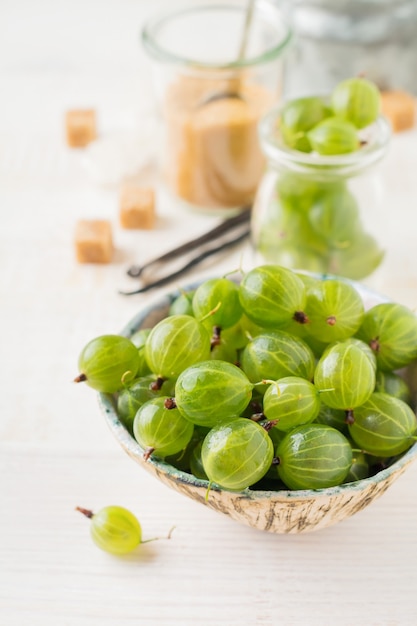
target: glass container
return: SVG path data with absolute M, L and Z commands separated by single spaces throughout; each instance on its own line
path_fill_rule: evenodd
M 290 31 L 279 7 L 272 0 L 259 0 L 246 2 L 230 0 L 172 8 L 169 12 L 152 19 L 146 24 L 142 33 L 143 44 L 151 59 L 153 68 L 152 74 L 158 108 L 163 120 L 163 138 L 162 161 L 163 178 L 172 194 L 194 209 L 214 211 L 235 210 L 251 204 L 264 169 L 264 156 L 260 147 L 257 129 L 259 120 L 272 105 L 279 101 L 282 89 L 283 54 L 291 39 Z
M 257 263 L 277 263 L 291 268 L 327 274 L 334 274 L 360 280 L 372 274 L 383 261 L 386 235 L 382 227 L 383 217 L 379 209 L 383 198 L 383 181 L 376 166 L 386 152 L 391 134 L 390 126 L 382 116 L 373 124 L 361 132 L 362 147 L 352 153 L 334 156 L 325 156 L 297 151 L 285 146 L 279 132 L 280 109 L 274 109 L 265 116 L 260 124 L 260 137 L 263 150 L 268 160 L 268 166 L 259 187 L 253 208 L 251 229 L 253 245 Z
M 291 98 L 310 93 L 314 90 L 325 91 L 345 78 L 362 74 L 374 82 L 383 90 L 405 90 L 417 95 L 417 74 L 415 70 L 417 57 L 417 0 L 277 0 L 287 14 L 294 33 L 294 44 L 291 55 L 286 60 L 285 96 Z

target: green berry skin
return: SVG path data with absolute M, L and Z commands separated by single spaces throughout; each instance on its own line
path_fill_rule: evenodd
M 195 290 L 192 290 L 187 292 L 181 293 L 172 303 L 169 309 L 169 315 L 189 315 L 193 316 L 194 314 L 193 312 L 192 301 Z
M 151 371 L 161 378 L 176 378 L 187 367 L 192 364 L 210 358 L 210 336 L 206 328 L 193 317 L 186 315 L 173 315 L 163 319 L 153 327 L 145 345 L 145 356 Z
M 314 355 L 310 347 L 301 339 L 285 331 L 269 331 L 258 335 L 251 340 L 241 353 L 241 367 L 251 382 L 255 384 L 265 379 L 277 380 L 287 376 L 297 376 L 311 381 L 314 375 L 315 363 Z M 262 393 L 262 387 L 258 387 L 258 391 Z
M 380 111 L 380 93 L 376 85 L 367 79 L 361 78 L 351 78 L 338 84 L 334 90 L 331 97 L 331 104 L 335 115 L 354 124 L 356 128 L 362 129 L 376 121 Z
M 130 339 L 134 345 L 138 348 L 139 360 L 139 365 L 136 373 L 136 377 L 141 377 L 151 373 L 151 371 L 146 360 L 145 355 L 145 347 L 146 341 L 151 331 L 150 329 L 140 329 L 131 336 Z
M 288 269 L 277 265 L 262 265 L 250 270 L 244 277 L 240 285 L 240 299 L 243 310 L 249 319 L 262 326 L 272 328 L 280 328 L 289 323 L 296 313 L 303 310 L 306 298 L 305 287 L 302 281 L 295 273 Z
M 406 451 L 413 444 L 417 426 L 416 416 L 411 408 L 401 400 L 380 392 L 374 392 L 368 400 L 354 410 L 354 420 L 349 426 L 350 435 L 359 448 L 371 455 L 387 457 L 396 455 Z
M 364 341 L 375 351 L 378 369 L 387 372 L 399 369 L 408 365 L 417 358 L 417 317 L 409 308 L 401 304 L 389 302 L 375 305 L 366 312 L 361 326 L 357 333 L 357 337 Z
M 193 312 L 196 319 L 201 320 L 207 316 L 203 323 L 210 328 L 217 326 L 221 328 L 229 328 L 238 322 L 242 314 L 242 310 L 239 299 L 239 289 L 236 283 L 226 278 L 216 278 L 206 280 L 197 288 L 194 294 L 192 302 Z M 216 309 L 215 313 L 209 314 Z
M 291 172 L 282 172 L 277 182 L 276 190 L 278 199 L 287 209 L 304 213 L 308 212 L 315 201 L 321 195 L 323 186 L 324 185 L 309 177 L 295 174 Z
M 239 416 L 247 407 L 251 399 L 253 386 L 243 371 L 233 364 L 219 360 L 214 359 L 196 364 L 184 370 L 178 378 L 175 387 L 175 399 L 178 409 L 185 418 L 194 424 L 206 427 L 213 427 L 229 418 Z
M 136 440 L 143 449 L 153 448 L 155 456 L 162 458 L 173 455 L 185 449 L 193 436 L 194 426 L 180 414 L 177 408 L 165 408 L 165 401 L 170 398 L 165 397 L 161 397 L 149 401 L 142 405 L 137 412 L 133 424 L 133 433 Z
M 348 475 L 344 481 L 345 483 L 358 481 L 369 477 L 370 473 L 369 463 L 368 463 L 366 454 L 362 452 L 354 452 L 353 454 L 352 463 Z
M 385 254 L 373 236 L 368 233 L 358 231 L 352 243 L 344 248 L 336 248 L 331 251 L 328 263 L 328 272 L 346 277 L 355 280 L 361 280 L 371 274 L 381 265 Z
M 279 460 L 278 469 L 279 476 L 289 489 L 319 489 L 331 487 L 343 483 L 349 471 L 352 461 L 352 450 L 349 442 L 345 436 L 337 430 L 325 425 L 315 424 L 308 424 L 297 428 L 289 432 L 277 447 L 276 454 Z
M 329 117 L 322 121 L 306 134 L 314 151 L 323 156 L 329 156 L 345 154 L 354 152 L 359 149 L 360 145 L 356 128 L 352 123 L 336 117 Z
M 128 510 L 123 507 L 117 506 L 109 506 L 103 508 L 92 516 L 91 521 L 90 530 L 91 536 L 95 544 L 101 549 L 112 554 L 119 555 L 127 554 L 136 548 L 142 542 L 142 532 L 140 523 L 134 515 Z
M 306 312 L 309 322 L 306 326 L 307 332 L 317 340 L 328 343 L 345 339 L 355 334 L 362 322 L 364 315 L 364 307 L 362 299 L 356 289 L 347 282 L 336 279 L 319 281 L 315 286 L 307 290 L 307 297 Z
M 315 232 L 325 239 L 328 245 L 334 248 L 341 248 L 343 249 L 352 244 L 355 238 L 359 228 L 359 211 L 358 204 L 354 196 L 343 186 L 336 186 L 321 195 L 313 204 L 309 213 L 309 217 L 310 223 Z
M 90 341 L 84 348 L 80 354 L 78 364 L 79 370 L 86 378 L 87 385 L 100 392 L 105 393 L 113 393 L 121 389 L 126 380 L 132 380 L 135 376 L 139 366 L 139 356 L 137 348 L 130 340 L 125 337 L 117 335 L 102 335 Z
M 322 402 L 318 414 L 314 422 L 320 424 L 330 426 L 338 430 L 347 437 L 348 434 L 348 426 L 346 420 L 346 410 L 336 409 L 329 407 Z
M 364 342 L 356 337 L 350 337 L 341 342 L 345 345 L 351 344 L 356 346 L 362 350 L 367 357 L 375 372 L 377 372 L 377 367 L 376 356 L 374 352 L 369 345 Z M 323 356 L 329 349 L 333 347 L 333 343 L 327 346 L 322 352 L 321 356 Z
M 311 146 L 307 138 L 305 133 L 331 114 L 329 108 L 321 98 L 317 97 L 307 97 L 290 101 L 282 109 L 280 121 L 280 129 L 285 143 L 288 147 L 305 152 L 311 152 Z
M 410 406 L 412 401 L 411 391 L 405 380 L 398 374 L 394 372 L 388 372 L 376 371 L 376 382 L 375 391 L 379 392 L 386 393 L 403 401 Z
M 361 348 L 349 342 L 339 342 L 328 348 L 318 362 L 314 376 L 314 383 L 321 393 L 321 401 L 332 408 L 347 410 L 360 406 L 368 399 L 374 390 L 375 384 L 375 370 L 368 357 Z
M 203 480 L 208 480 L 208 477 L 204 469 L 202 458 L 202 449 L 203 441 L 200 441 L 193 449 L 190 458 L 190 470 L 193 475 L 197 478 Z
M 134 381 L 128 386 L 124 388 L 118 393 L 117 402 L 117 412 L 120 419 L 129 431 L 132 432 L 134 418 L 139 408 L 149 400 L 162 396 L 172 396 L 174 392 L 175 383 L 171 380 L 164 381 L 160 389 L 153 389 L 151 386 L 155 379 L 154 375 L 146 375 Z
M 263 402 L 263 411 L 268 420 L 278 420 L 275 426 L 278 430 L 287 432 L 298 426 L 312 422 L 317 416 L 319 412 L 321 403 L 318 391 L 313 384 L 302 378 L 293 376 L 282 378 L 271 384 L 266 391 Z
M 258 424 L 246 418 L 239 418 L 227 421 L 213 428 L 204 439 L 201 456 L 204 469 L 210 481 L 224 488 L 236 491 L 244 490 L 257 482 L 266 474 L 272 463 L 273 457 L 273 444 L 265 429 Z

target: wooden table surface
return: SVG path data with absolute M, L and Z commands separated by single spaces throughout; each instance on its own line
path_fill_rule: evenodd
M 188 499 L 155 480 L 123 453 L 102 419 L 94 392 L 85 386 L 73 384 L 79 352 L 86 342 L 100 334 L 118 332 L 141 308 L 172 288 L 134 298 L 122 296 L 117 291 L 132 284 L 124 273 L 131 263 L 141 262 L 199 234 L 218 222 L 218 217 L 189 213 L 174 203 L 159 189 L 157 227 L 151 232 L 121 231 L 117 218 L 117 186 L 96 184 L 85 166 L 85 153 L 65 147 L 62 116 L 71 107 L 90 106 L 98 110 L 101 135 L 110 138 L 119 132 L 139 127 L 142 113 L 152 107 L 148 66 L 137 40 L 140 24 L 153 7 L 143 0 L 18 1 L 0 6 L 0 312 L 2 324 L 0 372 L 0 625 L 8 626 L 123 626 L 133 624 L 167 626 L 335 626 L 414 626 L 417 622 L 417 466 L 412 466 L 378 501 L 345 522 L 312 534 L 284 536 L 262 533 L 239 524 Z M 390 152 L 381 166 L 386 191 L 382 198 L 380 223 L 389 239 L 384 267 L 369 282 L 382 293 L 415 309 L 417 305 L 416 235 L 417 231 L 417 132 L 413 131 L 394 136 Z M 88 521 L 74 510 L 77 505 L 95 509 L 110 504 L 126 506 L 140 518 L 145 538 L 164 536 L 175 526 L 171 539 L 149 543 L 125 558 L 116 558 L 98 550 L 89 538 Z M 72 239 L 76 219 L 97 216 L 112 220 L 117 250 L 113 264 L 106 266 L 82 266 L 75 263 Z M 193 271 L 183 283 L 252 262 L 252 254 L 248 244 Z

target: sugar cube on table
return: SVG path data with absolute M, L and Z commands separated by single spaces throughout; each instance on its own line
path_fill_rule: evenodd
M 391 125 L 394 132 L 399 132 L 410 129 L 414 126 L 416 117 L 416 99 L 409 93 L 402 91 L 384 91 L 381 95 L 381 107 L 383 115 L 391 122 Z
M 96 139 L 97 135 L 96 120 L 96 115 L 94 109 L 87 109 L 83 110 L 71 110 L 66 113 L 66 130 L 67 144 L 71 147 L 84 147 Z
M 127 185 L 122 188 L 120 195 L 119 216 L 121 226 L 126 229 L 152 229 L 155 224 L 155 197 L 154 190 L 149 187 Z
M 79 220 L 76 225 L 75 234 L 75 242 L 76 258 L 79 263 L 110 263 L 113 255 L 113 249 L 112 230 L 110 222 L 106 220 Z

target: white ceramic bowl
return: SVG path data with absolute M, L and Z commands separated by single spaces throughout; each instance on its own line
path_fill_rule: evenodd
M 410 449 L 391 465 L 369 478 L 326 489 L 312 490 L 297 490 L 263 491 L 247 489 L 241 492 L 235 492 L 212 486 L 207 499 L 206 495 L 208 483 L 176 468 L 162 460 L 152 457 L 146 462 L 143 457 L 144 451 L 130 434 L 118 418 L 113 397 L 105 394 L 99 394 L 99 403 L 108 425 L 116 438 L 128 455 L 142 467 L 168 486 L 210 508 L 227 515 L 238 521 L 261 530 L 277 533 L 297 533 L 308 532 L 324 528 L 341 521 L 366 507 L 375 499 L 385 492 L 417 457 L 417 444 L 413 445 Z M 163 298 L 150 307 L 143 310 L 123 329 L 122 334 L 128 337 L 141 328 L 150 328 L 167 315 L 170 304 L 179 294 L 175 292 Z M 353 283 L 361 294 L 367 307 L 385 300 L 381 296 L 364 289 L 361 285 Z

